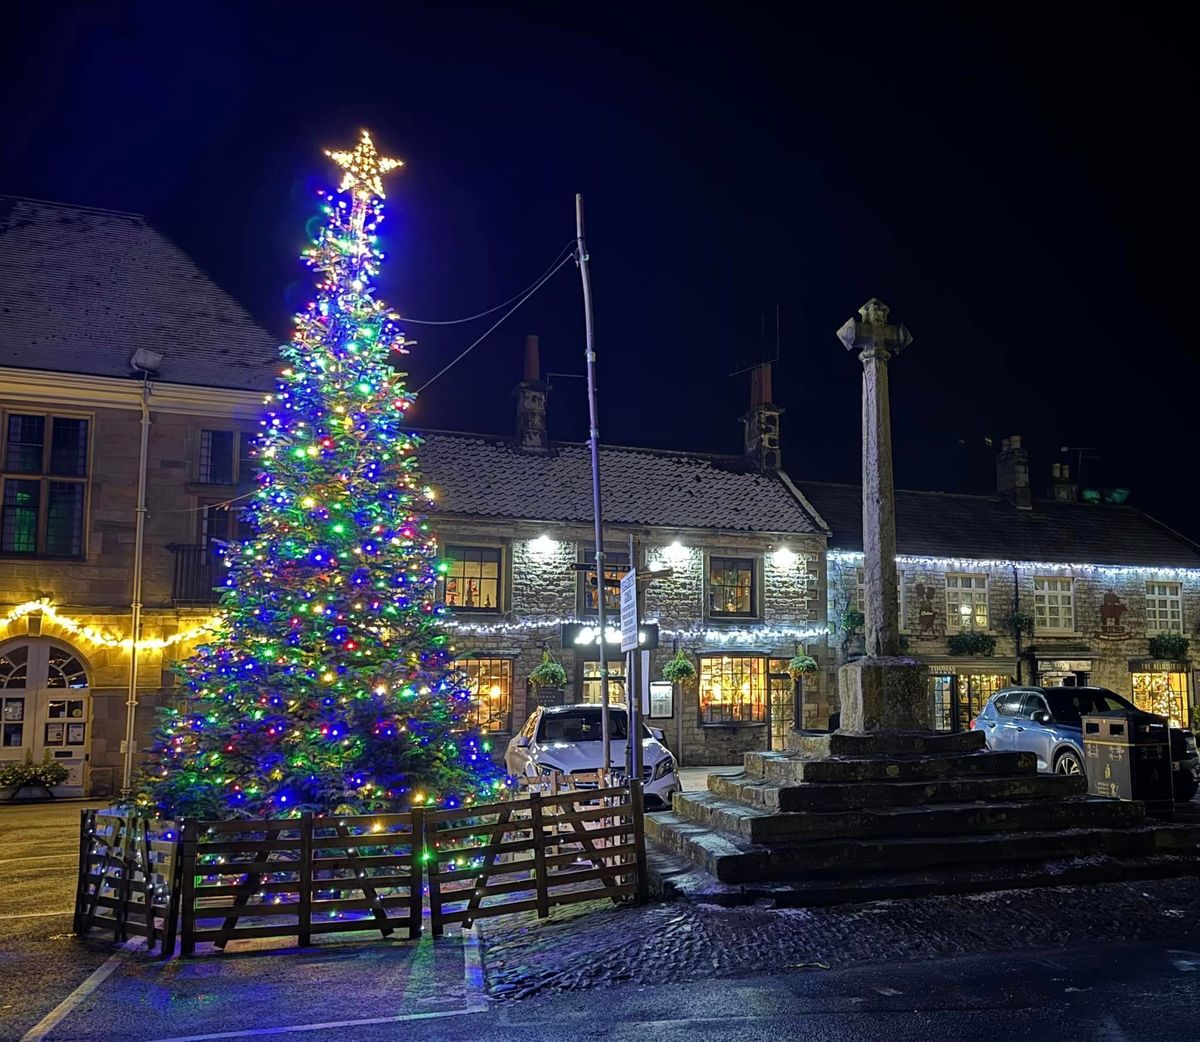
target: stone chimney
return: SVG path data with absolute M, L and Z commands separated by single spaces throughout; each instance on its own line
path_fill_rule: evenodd
M 1021 447 L 1021 436 L 1015 435 L 1002 440 L 1001 449 L 996 458 L 996 470 L 997 492 L 1008 499 L 1020 510 L 1032 510 L 1032 497 L 1029 479 L 1029 466 L 1028 453 Z
M 780 417 L 784 410 L 772 402 L 771 363 L 765 362 L 751 370 L 751 403 L 749 411 L 742 419 L 744 426 L 744 449 L 746 458 L 760 471 L 778 470 L 781 466 L 780 433 Z
M 545 452 L 549 449 L 546 422 L 546 405 L 549 385 L 541 379 L 540 365 L 539 338 L 534 334 L 525 337 L 524 372 L 522 381 L 514 388 L 513 393 L 517 400 L 517 445 L 522 451 L 535 452 Z
M 1051 481 L 1050 498 L 1059 502 L 1074 502 L 1078 500 L 1078 484 L 1072 481 L 1070 475 L 1070 468 L 1068 464 L 1053 464 L 1051 468 Z

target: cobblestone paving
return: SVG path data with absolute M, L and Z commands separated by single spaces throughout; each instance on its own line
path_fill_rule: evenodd
M 601 988 L 620 982 L 667 983 L 802 968 L 819 970 L 844 965 L 960 954 L 1079 946 L 1093 940 L 1172 940 L 1200 927 L 1200 879 L 1166 880 L 914 899 L 815 909 L 728 908 L 680 903 L 615 908 L 603 901 L 556 910 L 552 918 L 538 922 L 530 913 L 499 917 L 479 923 L 488 991 L 496 998 L 517 999 L 543 993 Z

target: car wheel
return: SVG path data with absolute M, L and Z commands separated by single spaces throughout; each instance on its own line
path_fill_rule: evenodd
M 1174 791 L 1174 796 L 1175 802 L 1183 803 L 1192 800 L 1200 789 L 1200 781 L 1192 777 L 1187 777 L 1182 779 L 1177 778 L 1175 782 Z
M 1078 776 L 1084 773 L 1081 760 L 1077 753 L 1070 750 L 1066 750 L 1059 754 L 1054 763 L 1054 773 L 1069 776 Z

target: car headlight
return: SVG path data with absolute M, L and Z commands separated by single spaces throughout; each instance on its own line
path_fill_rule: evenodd
M 652 780 L 657 781 L 673 773 L 675 769 L 675 762 L 671 756 L 667 756 L 656 764 L 653 774 Z

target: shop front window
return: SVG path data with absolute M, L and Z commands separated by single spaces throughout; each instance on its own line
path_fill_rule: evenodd
M 932 726 L 936 732 L 949 732 L 953 729 L 954 709 L 954 675 L 931 675 L 929 682 L 931 698 Z
M 765 723 L 768 681 L 767 662 L 764 658 L 752 656 L 709 655 L 700 657 L 699 694 L 701 722 L 705 724 L 742 724 Z
M 581 699 L 583 703 L 600 705 L 602 701 L 602 687 L 599 660 L 584 661 L 583 667 Z M 624 703 L 626 691 L 625 684 L 625 670 L 623 658 L 616 657 L 608 662 L 609 682 L 609 704 Z
M 512 660 L 508 658 L 474 658 L 461 661 L 455 664 L 465 677 L 470 696 L 469 725 L 483 732 L 508 732 L 511 725 L 512 703 Z
M 1133 701 L 1138 708 L 1167 718 L 1173 727 L 1186 727 L 1188 699 L 1188 678 L 1185 672 L 1145 672 L 1132 674 Z

